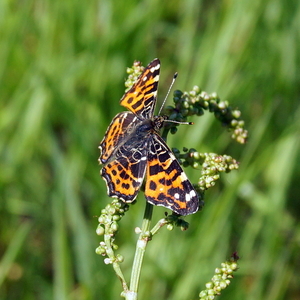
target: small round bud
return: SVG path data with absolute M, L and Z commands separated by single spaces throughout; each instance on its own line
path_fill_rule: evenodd
M 167 224 L 167 228 L 166 226 L 167 230 L 172 231 L 174 229 L 174 225 L 172 224 Z
M 207 292 L 206 291 L 202 291 L 199 293 L 199 297 L 202 298 L 203 298 L 207 296 Z
M 195 93 L 197 92 L 193 90 L 189 92 L 189 94 L 191 97 L 195 97 L 197 93 Z
M 214 285 L 212 282 L 207 282 L 209 283 L 205 283 L 207 284 L 205 285 L 207 289 L 212 289 Z
M 110 215 L 114 215 L 116 212 L 116 208 L 111 206 L 108 211 L 108 212 Z
M 233 110 L 232 113 L 233 117 L 237 119 L 240 118 L 241 114 L 242 113 L 238 110 Z
M 175 97 L 181 98 L 183 94 L 183 92 L 179 90 L 175 90 L 173 94 L 174 98 Z
M 171 134 L 175 134 L 177 131 L 177 127 L 171 127 L 170 132 Z
M 103 254 L 103 248 L 100 246 L 96 248 L 95 251 L 96 254 L 101 255 Z
M 104 263 L 108 265 L 108 264 L 112 264 L 112 260 L 109 258 L 105 258 L 104 261 Z
M 201 92 L 200 88 L 199 87 L 195 85 L 193 88 L 193 92 L 194 90 L 197 94 Z
M 102 215 L 98 218 L 98 222 L 102 224 L 103 224 L 105 219 L 103 215 Z
M 225 101 L 221 101 L 218 105 L 219 108 L 221 109 L 225 109 L 226 108 L 226 104 Z
M 225 281 L 221 281 L 219 286 L 220 286 L 221 289 L 225 289 L 227 286 L 226 282 Z
M 222 288 L 220 286 L 216 286 L 214 289 L 214 290 L 217 294 L 221 292 Z
M 189 162 L 187 161 L 185 161 L 182 163 L 183 167 L 188 167 L 189 166 Z
M 119 225 L 114 221 L 115 222 L 112 222 L 111 226 L 111 230 L 115 232 L 119 229 Z
M 215 293 L 215 291 L 213 290 L 213 286 L 210 290 L 209 288 L 207 292 L 209 297 L 214 297 Z M 211 299 L 215 299 L 213 298 L 208 298 Z
M 195 151 L 196 152 L 192 152 L 191 155 L 193 158 L 197 160 L 201 158 L 200 157 L 199 152 Z
M 207 93 L 203 93 L 203 99 L 207 101 L 211 100 L 210 99 L 209 95 Z
M 118 254 L 117 254 L 116 258 L 119 263 L 120 261 L 120 263 L 124 261 L 124 257 L 122 255 Z
M 112 244 L 112 248 L 115 250 L 117 250 L 119 248 L 118 245 L 114 244 Z
M 197 169 L 199 167 L 199 163 L 198 162 L 194 162 L 192 166 L 193 168 Z
M 104 228 L 103 227 L 99 225 L 96 230 L 96 234 L 99 235 L 99 236 L 104 234 L 105 232 Z
M 112 220 L 115 221 L 119 221 L 121 219 L 120 215 L 113 215 Z
M 238 121 L 236 119 L 232 119 L 234 120 L 231 120 L 231 125 L 232 127 L 236 127 L 238 125 Z
M 239 127 L 244 127 L 244 121 L 242 120 L 241 119 L 238 123 Z
M 237 270 L 238 265 L 236 264 L 238 263 L 232 262 L 231 264 L 231 268 L 233 271 Z

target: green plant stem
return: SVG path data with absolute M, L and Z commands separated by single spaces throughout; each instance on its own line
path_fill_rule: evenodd
M 151 238 L 150 230 L 151 218 L 152 220 L 153 205 L 152 205 L 147 202 L 146 205 L 141 231 L 139 238 L 137 242 L 136 250 L 133 265 L 131 276 L 130 285 L 130 291 L 127 297 L 127 294 L 125 299 L 130 300 L 136 300 L 137 298 L 138 287 L 140 276 L 141 271 L 141 267 L 145 251 L 148 242 Z
M 111 246 L 112 242 L 110 233 L 109 235 L 107 232 L 104 236 L 104 241 L 106 245 L 107 249 L 107 256 L 111 259 L 113 268 L 116 274 L 120 280 L 124 291 L 128 291 L 128 287 L 126 281 L 122 272 L 120 266 L 119 262 L 115 259 L 115 254 L 113 249 Z
M 151 232 L 151 236 L 155 235 L 158 231 L 160 228 L 169 223 L 166 218 L 162 218 L 164 219 L 159 220 L 156 225 L 152 228 Z

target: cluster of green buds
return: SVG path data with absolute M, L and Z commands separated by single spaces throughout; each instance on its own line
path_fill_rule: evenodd
M 178 227 L 182 230 L 180 231 L 186 231 L 189 227 L 189 223 L 183 219 L 178 215 L 174 213 L 172 214 L 167 216 L 165 219 L 167 223 L 167 230 L 171 230 L 170 231 L 174 229 L 174 227 Z
M 248 135 L 248 131 L 244 129 L 244 122 L 241 118 L 241 112 L 238 110 L 231 107 L 227 101 L 221 101 L 216 93 L 209 94 L 201 90 L 198 86 L 194 86 L 192 90 L 188 92 L 183 92 L 179 90 L 174 92 L 174 100 L 175 106 L 169 106 L 164 109 L 164 113 L 169 116 L 168 120 L 175 120 L 181 122 L 186 121 L 186 117 L 195 115 L 200 116 L 204 114 L 204 110 L 214 113 L 215 117 L 225 126 L 232 132 L 232 138 L 242 144 L 246 143 Z M 175 133 L 177 124 L 168 123 L 168 126 L 171 126 L 171 133 Z
M 128 91 L 133 85 L 136 81 L 138 77 L 142 72 L 144 69 L 140 61 L 135 61 L 132 67 L 131 68 L 127 68 L 127 71 L 128 77 L 125 82 L 126 91 Z
M 96 248 L 96 253 L 103 256 L 111 256 L 109 252 L 117 249 L 119 247 L 113 243 L 115 234 L 116 234 L 119 228 L 118 222 L 119 222 L 129 208 L 129 205 L 117 199 L 113 199 L 112 203 L 109 203 L 103 210 L 102 208 L 101 214 L 98 219 L 99 224 L 96 230 L 97 235 L 104 235 L 104 242 L 100 242 L 100 246 Z M 110 248 L 112 249 L 108 248 L 108 244 Z
M 237 161 L 230 156 L 226 155 L 220 155 L 213 153 L 199 153 L 199 159 L 203 160 L 200 180 L 199 180 L 198 184 L 201 190 L 205 190 L 215 185 L 215 183 L 219 178 L 221 172 L 229 173 L 230 171 L 238 169 L 239 166 Z
M 230 279 L 234 278 L 233 277 L 233 272 L 238 270 L 238 266 L 237 261 L 239 258 L 236 253 L 234 253 L 231 258 L 227 261 L 221 264 L 221 268 L 217 268 L 215 269 L 215 273 L 210 282 L 206 283 L 206 289 L 200 292 L 199 296 L 201 300 L 211 300 L 215 299 L 216 296 L 220 295 L 221 291 L 225 289 L 230 283 Z
M 213 153 L 198 153 L 195 149 L 191 148 L 192 149 L 183 148 L 183 154 L 176 148 L 172 148 L 173 153 L 178 160 L 184 167 L 191 166 L 196 169 L 202 166 L 201 171 L 201 176 L 198 182 L 197 188 L 202 192 L 211 187 L 215 185 L 215 183 L 220 177 L 220 173 L 223 172 L 229 173 L 230 171 L 238 169 L 239 165 L 237 161 L 230 156 L 226 155 L 221 155 Z
M 185 220 L 180 217 L 183 217 L 175 213 L 173 213 L 169 215 L 166 214 L 166 217 L 158 221 L 157 223 L 150 232 L 152 236 L 156 234 L 160 228 L 166 225 L 167 230 L 171 231 L 175 228 L 173 227 L 178 227 L 183 231 L 187 230 L 189 227 L 189 223 L 185 221 Z

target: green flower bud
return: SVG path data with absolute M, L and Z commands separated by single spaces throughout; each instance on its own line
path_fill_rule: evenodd
M 119 226 L 115 221 L 111 223 L 111 227 L 110 227 L 113 232 L 114 232 L 118 231 L 119 227 Z
M 100 236 L 100 235 L 104 235 L 105 231 L 103 227 L 99 225 L 96 230 L 96 234 Z
M 199 297 L 202 298 L 206 297 L 207 295 L 207 291 L 202 291 L 199 293 Z
M 118 245 L 117 245 L 113 243 L 112 242 L 112 247 L 115 251 L 116 250 L 119 248 Z
M 233 110 L 232 112 L 232 116 L 237 119 L 240 118 L 241 114 L 242 113 L 238 110 Z
M 205 283 L 207 284 L 205 285 L 207 289 L 212 289 L 214 285 L 212 282 L 207 282 L 209 283 Z
M 168 229 L 166 230 L 172 231 L 174 229 L 174 225 L 169 223 L 169 225 L 168 223 L 166 228 Z
M 114 215 L 112 218 L 113 221 L 119 221 L 121 219 L 120 215 Z
M 98 247 L 95 249 L 95 253 L 99 255 L 102 255 L 102 249 L 103 251 L 102 247 L 98 246 L 100 247 Z
M 118 254 L 117 254 L 116 258 L 118 262 L 122 263 L 124 261 L 124 257 L 122 255 Z
M 220 283 L 220 287 L 221 289 L 225 289 L 227 287 L 227 283 L 225 281 L 221 281 Z
M 113 263 L 111 259 L 109 258 L 105 258 L 104 261 L 104 263 L 108 265 L 108 264 L 112 264 Z

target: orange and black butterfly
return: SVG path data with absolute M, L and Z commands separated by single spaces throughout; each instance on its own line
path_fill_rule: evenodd
M 99 146 L 101 153 L 99 160 L 104 166 L 101 171 L 102 176 L 106 182 L 109 196 L 117 198 L 125 202 L 129 203 L 135 200 L 143 182 L 145 177 L 145 196 L 147 201 L 154 205 L 163 206 L 181 215 L 186 215 L 194 213 L 198 210 L 199 204 L 199 198 L 197 193 L 172 152 L 160 135 L 159 131 L 162 127 L 165 120 L 162 116 L 154 116 L 154 111 L 156 103 L 160 68 L 160 63 L 159 59 L 154 59 L 144 70 L 135 83 L 124 95 L 120 100 L 120 104 L 129 110 L 116 115 L 109 126 L 104 137 Z

